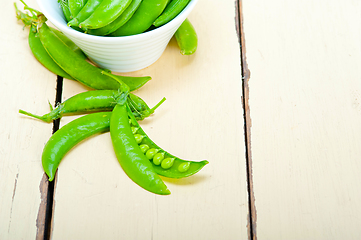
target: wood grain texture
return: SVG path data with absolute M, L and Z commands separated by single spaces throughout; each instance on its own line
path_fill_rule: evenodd
M 241 78 L 239 45 L 235 25 L 235 8 L 234 1 L 226 1 L 221 6 L 218 1 L 200 0 L 189 18 L 197 30 L 199 37 L 199 46 L 196 54 L 192 56 L 182 56 L 173 38 L 163 55 L 156 63 L 146 69 L 127 74 L 137 76 L 150 75 L 153 79 L 137 92 L 151 107 L 164 97 L 168 98 L 154 115 L 140 124 L 152 139 L 166 150 L 181 158 L 197 160 L 207 159 L 210 163 L 197 175 L 181 180 L 164 179 L 172 194 L 168 196 L 157 196 L 145 191 L 132 182 L 124 173 L 115 157 L 109 133 L 100 134 L 84 141 L 68 153 L 59 167 L 55 199 L 54 223 L 52 239 L 198 239 L 247 239 L 247 225 L 248 203 L 246 177 L 245 147 L 243 129 Z M 64 81 L 64 99 L 87 89 L 72 81 Z M 76 117 L 62 118 L 62 126 Z
M 52 124 L 47 124 L 22 115 L 17 112 L 21 109 L 40 114 L 49 111 L 48 100 L 54 103 L 56 76 L 44 68 L 33 56 L 28 45 L 28 28 L 23 30 L 23 24 L 16 19 L 13 1 L 7 1 L 2 4 L 0 11 L 0 33 L 0 73 L 0 100 L 1 104 L 0 133 L 0 239 L 35 239 L 38 233 L 38 228 L 42 223 L 42 219 L 38 218 L 38 212 L 43 196 L 40 185 L 43 175 L 41 160 L 42 148 L 52 132 Z M 36 8 L 36 1 L 30 0 L 26 3 Z M 17 2 L 21 10 L 23 5 Z
M 361 5 L 359 1 L 288 1 L 278 0 L 270 2 L 261 0 L 255 1 L 242 0 L 247 63 L 251 73 L 249 84 L 249 101 L 252 124 L 251 135 L 254 192 L 257 211 L 257 239 L 360 239 L 361 235 L 359 230 L 361 207 L 361 195 L 357 185 L 360 181 L 361 131 L 361 109 L 360 105 L 361 83 L 361 71 L 359 66 L 361 62 Z

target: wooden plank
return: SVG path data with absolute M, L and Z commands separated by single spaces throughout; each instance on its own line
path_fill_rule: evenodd
M 21 109 L 40 114 L 49 111 L 48 100 L 54 103 L 55 95 L 56 76 L 43 67 L 33 56 L 28 45 L 28 27 L 23 31 L 23 24 L 16 19 L 13 1 L 8 1 L 0 8 L 0 21 L 4 24 L 0 24 L 0 63 L 0 97 L 2 117 L 0 119 L 0 215 L 0 239 L 34 239 L 44 234 L 40 231 L 44 225 L 42 212 L 38 214 L 39 208 L 46 200 L 46 193 L 41 183 L 43 176 L 43 172 L 41 164 L 41 155 L 43 146 L 52 133 L 52 124 L 47 124 L 22 115 L 17 112 Z M 36 8 L 36 0 L 27 0 L 27 4 Z M 17 2 L 20 9 L 24 8 L 21 3 Z
M 116 159 L 113 151 L 109 133 L 100 134 L 81 143 L 67 154 L 59 167 L 55 196 L 55 207 L 52 239 L 202 239 L 247 239 L 247 218 L 248 212 L 246 175 L 241 94 L 240 55 L 235 22 L 235 1 L 226 1 L 221 6 L 216 0 L 211 1 L 200 1 L 189 18 L 197 29 L 199 37 L 199 48 L 194 56 L 181 56 L 173 38 L 162 57 L 154 64 L 146 69 L 128 74 L 137 76 L 150 75 L 153 79 L 145 86 L 136 92 L 151 106 L 155 104 L 163 97 L 168 98 L 152 117 L 142 122 L 142 127 L 154 141 L 168 151 L 183 158 L 197 160 L 206 159 L 211 163 L 196 175 L 182 180 L 164 180 L 173 194 L 169 196 L 156 196 L 143 190 L 136 185 L 125 175 Z M 63 100 L 77 93 L 88 90 L 73 81 L 65 81 Z M 63 125 L 76 117 L 67 117 L 62 119 Z
M 361 165 L 359 160 L 361 155 L 361 111 L 360 104 L 361 82 L 360 76 L 361 48 L 361 13 L 360 2 L 351 0 L 341 1 L 254 1 L 242 0 L 243 11 L 246 57 L 250 72 L 249 87 L 249 102 L 252 125 L 251 130 L 251 142 L 253 173 L 253 182 L 257 215 L 257 239 L 360 239 L 361 234 L 359 230 L 361 207 L 361 195 L 357 188 L 361 178 L 359 172 Z

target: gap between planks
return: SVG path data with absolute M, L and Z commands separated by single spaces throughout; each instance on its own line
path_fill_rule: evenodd
M 53 220 L 54 200 L 54 192 L 56 185 L 57 177 L 56 173 L 54 180 L 51 182 L 48 181 L 48 178 L 44 172 L 44 174 L 39 187 L 41 195 L 41 202 L 39 208 L 37 219 L 37 224 L 36 222 L 37 229 L 36 240 L 47 240 L 51 239 L 52 227 Z M 55 108 L 61 101 L 63 85 L 63 77 L 57 76 L 56 94 L 55 101 Z M 52 135 L 59 129 L 60 123 L 60 119 L 58 119 L 53 121 L 53 130 Z
M 235 0 L 236 17 L 235 21 L 240 47 L 241 68 L 242 82 L 242 101 L 243 107 L 244 125 L 244 129 L 246 157 L 246 168 L 247 179 L 248 201 L 249 211 L 248 222 L 248 236 L 250 240 L 257 240 L 256 227 L 257 217 L 254 192 L 253 187 L 252 161 L 251 144 L 251 120 L 249 102 L 249 87 L 250 71 L 247 64 L 246 58 L 245 39 L 245 35 L 243 29 L 242 0 Z

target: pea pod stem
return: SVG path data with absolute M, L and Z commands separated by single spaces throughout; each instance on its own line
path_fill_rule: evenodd
M 117 98 L 122 95 L 120 91 L 116 90 L 93 90 L 80 93 L 73 96 L 61 103 L 54 109 L 49 102 L 50 112 L 41 116 L 33 114 L 29 112 L 23 110 L 19 110 L 19 113 L 47 122 L 51 122 L 52 121 L 60 118 L 64 115 L 71 115 L 87 113 L 99 111 L 111 111 L 117 103 Z M 131 93 L 130 93 L 128 97 L 127 101 L 129 105 L 137 106 L 137 108 L 132 108 L 133 114 L 137 120 L 142 120 L 147 117 L 151 115 L 160 104 L 161 102 L 151 109 L 146 104 L 141 98 Z

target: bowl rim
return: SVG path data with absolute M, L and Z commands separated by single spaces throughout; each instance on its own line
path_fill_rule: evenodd
M 39 6 L 41 11 L 50 22 L 62 32 L 70 35 L 77 38 L 94 42 L 96 41 L 107 42 L 130 41 L 135 39 L 140 40 L 144 38 L 148 39 L 158 35 L 163 32 L 167 32 L 168 29 L 171 29 L 177 25 L 181 20 L 184 16 L 188 16 L 193 9 L 196 4 L 198 0 L 191 0 L 183 10 L 173 19 L 169 22 L 165 24 L 150 31 L 128 36 L 111 37 L 107 36 L 99 36 L 86 34 L 75 30 L 69 27 L 65 24 L 59 21 L 47 12 L 47 7 L 43 3 L 46 1 L 53 1 L 57 2 L 57 0 L 36 0 Z

